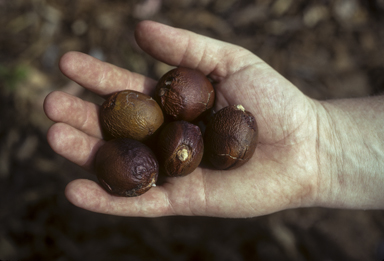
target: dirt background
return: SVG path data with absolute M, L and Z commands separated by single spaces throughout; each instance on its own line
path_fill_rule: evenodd
M 61 90 L 100 104 L 101 100 L 67 79 L 59 72 L 57 64 L 61 55 L 70 50 L 81 51 L 117 65 L 158 79 L 169 67 L 151 58 L 140 50 L 134 40 L 133 31 L 135 24 L 142 19 L 151 19 L 240 45 L 254 52 L 300 88 L 305 94 L 317 99 L 327 99 L 373 95 L 384 91 L 384 0 L 318 0 L 272 0 L 246 1 L 224 0 L 151 0 L 139 1 L 107 0 L 0 0 L 0 221 L 0 260 L 313 260 L 384 260 L 384 212 L 321 209 L 317 208 L 290 210 L 252 219 L 223 219 L 200 217 L 128 218 L 110 216 L 93 213 L 74 207 L 65 198 L 63 192 L 67 182 L 77 178 L 95 178 L 88 173 L 54 153 L 47 144 L 45 134 L 51 123 L 43 114 L 42 105 L 45 96 L 51 91 Z

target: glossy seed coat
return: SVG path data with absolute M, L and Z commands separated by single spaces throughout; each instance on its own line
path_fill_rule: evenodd
M 104 137 L 106 140 L 118 138 L 130 138 L 141 141 L 148 139 L 164 122 L 164 117 L 160 107 L 155 100 L 149 96 L 142 93 L 130 90 L 126 90 L 117 92 L 109 96 L 102 105 L 100 109 L 100 124 L 102 128 Z

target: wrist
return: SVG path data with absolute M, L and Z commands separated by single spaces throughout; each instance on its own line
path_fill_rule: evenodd
M 345 208 L 382 208 L 384 205 L 384 194 L 381 188 L 384 183 L 384 157 L 383 132 L 382 125 L 373 106 L 373 100 L 368 101 L 363 99 L 349 99 L 351 100 L 328 101 L 320 102 L 318 126 L 318 137 L 317 150 L 319 171 L 317 200 L 316 201 L 317 205 L 326 207 Z

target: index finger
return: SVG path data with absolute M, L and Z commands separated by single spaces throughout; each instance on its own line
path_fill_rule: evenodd
M 86 54 L 78 52 L 68 52 L 60 59 L 59 66 L 64 75 L 76 82 L 85 88 L 93 92 L 102 96 L 108 95 L 114 92 L 128 89 L 138 91 L 150 95 L 155 86 L 156 82 L 152 79 L 105 62 L 101 61 Z

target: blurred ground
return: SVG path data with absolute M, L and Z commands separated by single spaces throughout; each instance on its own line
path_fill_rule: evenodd
M 61 75 L 57 66 L 59 56 L 70 50 L 81 51 L 136 72 L 158 78 L 170 67 L 152 59 L 138 48 L 132 36 L 135 22 L 144 19 L 151 19 L 243 46 L 257 54 L 311 97 L 321 99 L 367 96 L 384 91 L 384 0 L 358 0 L 270 0 L 248 1 L 222 0 L 150 0 L 141 1 L 107 0 L 0 0 L 0 230 L 0 260 L 243 260 L 384 260 L 384 212 L 317 209 L 290 210 L 262 217 L 242 220 L 234 220 L 210 218 L 171 217 L 151 219 L 114 217 L 88 212 L 72 206 L 65 198 L 63 192 L 66 184 L 76 178 L 94 178 L 90 174 L 55 154 L 47 144 L 45 134 L 51 123 L 43 114 L 42 103 L 46 94 L 54 90 L 61 90 L 100 103 L 100 99 L 87 92 Z

